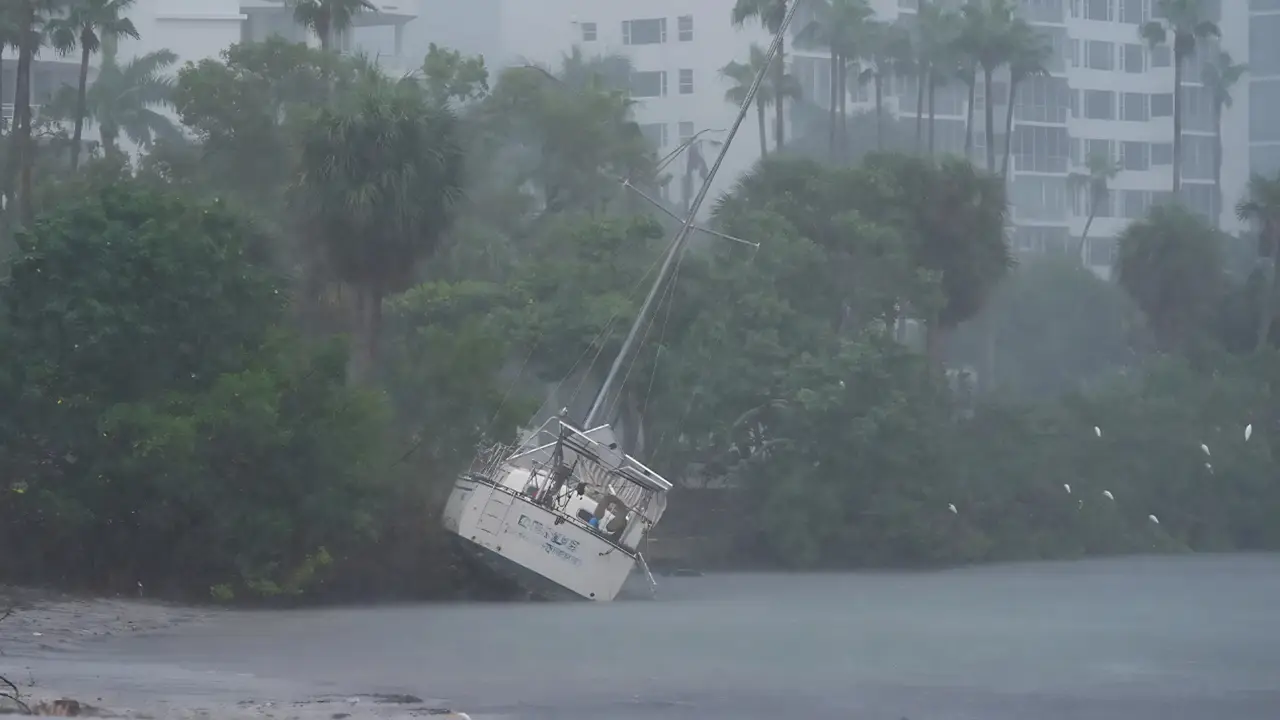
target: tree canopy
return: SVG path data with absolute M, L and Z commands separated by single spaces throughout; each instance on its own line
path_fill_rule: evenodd
M 117 591 L 141 582 L 166 594 L 216 600 L 453 595 L 476 587 L 436 527 L 442 501 L 481 443 L 509 440 L 561 407 L 580 418 L 635 316 L 674 230 L 662 161 L 634 118 L 625 60 L 570 51 L 557 66 L 489 70 L 481 59 L 432 46 L 418 74 L 394 79 L 371 61 L 273 38 L 183 66 L 169 88 L 160 54 L 99 75 L 73 115 L 115 122 L 122 136 L 148 139 L 135 155 L 96 149 L 73 171 L 59 145 L 34 143 L 32 213 L 11 215 L 14 245 L 0 279 L 0 544 L 0 579 Z M 699 518 L 690 564 L 846 569 L 1133 552 L 1280 548 L 1276 381 L 1274 180 L 1258 179 L 1239 209 L 1260 238 L 1228 238 L 1179 204 L 1157 204 L 1120 236 L 1115 281 L 1100 278 L 1075 259 L 1013 258 L 1004 178 L 993 156 L 986 168 L 912 144 L 905 124 L 867 116 L 822 128 L 829 115 L 794 116 L 818 138 L 795 138 L 733 183 L 684 251 L 604 409 L 626 448 L 677 482 L 668 532 L 682 533 L 681 506 Z M 873 53 L 876 75 L 959 73 L 975 86 L 985 68 L 1009 67 L 1024 55 L 949 55 L 964 43 L 907 51 L 908 29 L 895 28 L 893 47 L 867 40 L 868 27 L 838 37 L 837 61 Z M 340 33 L 360 3 L 296 3 L 323 39 Z M 970 12 L 962 27 L 1015 41 L 998 2 Z M 142 132 L 164 102 L 177 111 L 182 133 Z M 772 23 L 781 3 L 739 3 L 738 21 Z M 1080 182 L 1102 196 L 1110 167 Z

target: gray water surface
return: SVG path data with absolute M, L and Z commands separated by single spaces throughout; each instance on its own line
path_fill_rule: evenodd
M 860 720 L 1272 720 L 1280 718 L 1280 556 L 1201 556 L 993 566 L 940 572 L 809 575 L 758 574 L 661 579 L 661 600 L 594 604 L 425 605 L 227 614 L 177 632 L 105 641 L 70 657 L 36 660 L 38 669 L 120 694 L 121 687 L 227 699 L 363 693 L 402 692 L 435 699 L 478 717 L 600 719 L 797 717 Z

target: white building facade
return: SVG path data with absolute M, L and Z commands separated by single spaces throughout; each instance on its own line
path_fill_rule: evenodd
M 647 0 L 643 2 L 584 0 L 544 0 L 537 2 L 506 0 L 500 6 L 501 56 L 489 59 L 491 68 L 534 63 L 554 68 L 577 46 L 586 57 L 620 55 L 630 58 L 633 68 L 630 88 L 637 120 L 662 157 L 678 148 L 683 142 L 697 135 L 699 140 L 722 140 L 735 119 L 737 107 L 724 100 L 729 84 L 719 72 L 730 61 L 746 62 L 752 42 L 767 48 L 770 37 L 756 25 L 736 29 L 730 22 L 734 0 Z M 739 132 L 712 187 L 712 196 L 729 188 L 735 178 L 759 160 L 758 128 L 754 111 L 749 113 Z M 699 144 L 709 166 L 719 148 L 708 143 Z M 682 200 L 678 182 L 669 184 L 666 199 L 676 202 Z M 684 167 L 678 160 L 670 168 Z
M 1099 205 L 1084 251 L 1087 264 L 1104 276 L 1112 265 L 1116 238 L 1132 220 L 1144 216 L 1152 203 L 1168 197 L 1172 189 L 1173 131 L 1173 72 L 1170 48 L 1150 48 L 1138 37 L 1141 26 L 1151 19 L 1155 0 L 1018 0 L 1021 15 L 1042 32 L 1054 51 L 1047 65 L 1048 75 L 1030 78 L 1019 85 L 1015 99 L 1009 178 L 1011 241 L 1016 254 L 1074 253 L 1091 211 L 1086 191 L 1072 187 L 1071 175 L 1088 173 L 1084 163 L 1094 153 L 1110 158 L 1120 166 L 1107 201 Z M 1229 232 L 1241 229 L 1232 210 L 1245 189 L 1251 170 L 1280 171 L 1280 126 L 1256 105 L 1260 95 L 1271 98 L 1264 107 L 1280 110 L 1280 0 L 1231 0 L 1205 3 L 1222 32 L 1221 43 L 1205 43 L 1184 69 L 1182 194 L 1184 203 Z M 1213 102 L 1201 84 L 1201 59 L 1220 47 L 1230 52 L 1236 62 L 1249 61 L 1254 81 L 1239 84 L 1223 117 L 1222 203 L 1215 187 Z M 963 154 L 968 88 L 957 84 L 938 90 L 936 102 L 936 151 Z M 799 52 L 792 67 L 807 95 L 825 107 L 829 102 L 827 58 L 823 54 Z M 885 107 L 903 121 L 913 122 L 916 110 L 915 79 L 898 80 Z M 1006 150 L 1007 73 L 993 85 L 997 164 Z M 872 0 L 880 20 L 910 19 L 916 11 L 917 0 Z M 984 93 L 980 85 L 975 102 L 973 161 L 985 166 Z M 865 87 L 851 95 L 858 112 L 872 110 Z M 1264 67 L 1270 72 L 1271 82 L 1260 79 Z
M 293 22 L 291 10 L 280 0 L 137 0 L 128 13 L 139 35 L 138 39 L 123 38 L 119 45 L 118 55 L 121 62 L 153 51 L 168 49 L 178 56 L 177 67 L 207 58 L 217 58 L 224 49 L 237 42 L 267 39 L 271 34 L 316 45 L 316 39 Z M 367 38 L 376 56 L 393 72 L 406 72 L 418 67 L 423 59 L 401 53 L 404 26 L 416 17 L 415 13 L 401 8 L 396 0 L 372 0 L 377 10 L 358 14 L 352 30 L 338 40 L 346 50 L 361 50 L 361 41 Z M 31 103 L 36 108 L 50 101 L 62 86 L 78 83 L 79 51 L 62 57 L 46 49 L 32 66 Z M 0 77 L 5 96 L 0 103 L 0 113 L 7 128 L 12 118 L 12 93 L 16 85 L 16 59 L 10 49 Z M 90 62 L 96 67 L 101 55 L 94 55 Z

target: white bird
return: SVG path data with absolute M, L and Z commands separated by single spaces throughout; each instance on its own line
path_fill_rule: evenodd
M 1153 514 L 1152 514 L 1148 516 L 1150 521 L 1155 524 L 1159 524 L 1159 521 L 1157 517 Z
M 1063 487 L 1068 494 L 1071 494 L 1072 490 L 1070 485 L 1064 483 Z
M 1207 445 L 1202 443 L 1201 447 L 1202 451 L 1207 455 L 1205 456 L 1211 456 L 1210 450 L 1209 449 Z
M 1251 438 L 1252 432 L 1252 424 L 1248 424 L 1245 429 L 1244 433 L 1244 437 L 1246 442 Z
M 1104 490 L 1102 494 L 1103 494 L 1103 496 L 1110 500 L 1114 500 L 1114 497 L 1112 493 L 1108 490 Z
M 1094 427 L 1095 433 L 1095 435 L 1100 438 L 1102 434 L 1100 428 L 1101 427 L 1096 426 Z
M 1078 509 L 1082 509 L 1083 507 L 1083 501 L 1082 499 L 1078 501 Z
M 953 503 L 952 503 L 948 505 L 948 507 L 949 511 L 954 514 L 958 514 L 958 511 L 956 507 Z
M 1214 473 L 1212 465 L 1207 462 L 1204 464 L 1206 468 L 1212 475 L 1213 471 Z

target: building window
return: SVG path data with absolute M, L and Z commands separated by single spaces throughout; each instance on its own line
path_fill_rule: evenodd
M 1123 141 L 1121 145 L 1121 158 L 1123 170 L 1144 171 L 1149 169 L 1149 144 L 1142 142 Z
M 1145 64 L 1146 56 L 1145 47 L 1140 44 L 1124 44 L 1121 55 L 1122 69 L 1128 73 L 1141 73 L 1145 71 Z
M 581 32 L 581 38 L 583 42 L 593 42 L 597 40 L 597 24 L 593 22 L 585 22 L 580 24 Z
M 639 125 L 642 134 L 654 148 L 659 149 L 666 147 L 668 139 L 667 134 L 667 125 L 663 123 L 650 123 Z
M 1090 90 L 1084 90 L 1083 95 L 1084 117 L 1090 119 L 1115 120 L 1115 95 L 1114 91 Z
M 1086 45 L 1086 64 L 1088 68 L 1102 70 L 1113 70 L 1115 62 L 1114 57 L 1114 43 L 1103 41 L 1088 41 Z
M 657 18 L 655 19 L 643 19 L 627 20 L 622 22 L 623 44 L 628 45 L 665 44 L 667 37 L 667 31 L 666 18 Z
M 1152 195 L 1151 191 L 1133 190 L 1124 190 L 1119 192 L 1119 198 L 1123 217 L 1127 219 L 1141 219 L 1147 216 L 1151 203 Z
M 1271 76 L 1280 74 L 1280 42 L 1276 42 L 1276 38 L 1280 36 L 1280 15 L 1253 15 L 1249 23 L 1249 55 L 1248 62 L 1250 73 L 1256 76 Z M 1274 9 L 1280 9 L 1279 5 Z
M 1150 98 L 1150 116 L 1154 118 L 1157 117 L 1172 117 L 1173 113 L 1173 96 L 1170 92 L 1169 93 L 1153 94 Z
M 1216 190 L 1213 184 L 1184 183 L 1181 187 L 1182 200 L 1187 207 L 1213 223 L 1219 215 Z
M 693 69 L 679 69 L 679 93 L 683 95 L 688 95 L 693 94 L 694 88 Z
M 1212 180 L 1214 176 L 1215 165 L 1214 138 L 1210 136 L 1194 135 L 1188 134 L 1183 137 L 1182 154 L 1183 163 L 1181 171 L 1183 179 L 1190 180 Z
M 667 93 L 667 75 L 665 71 L 647 71 L 643 72 L 637 71 L 630 74 L 630 93 L 632 97 L 639 98 L 665 97 Z
M 1113 4 L 1115 0 L 1083 0 L 1084 6 L 1084 18 L 1090 20 L 1109 21 L 1113 19 Z
M 1275 122 L 1275 109 L 1280 107 L 1280 81 L 1269 79 L 1252 81 L 1249 85 L 1249 126 L 1250 139 L 1254 142 L 1273 142 L 1280 141 L 1280 123 Z
M 1106 139 L 1090 139 L 1086 141 L 1088 158 L 1099 158 L 1106 162 L 1112 162 L 1113 157 L 1111 141 Z
M 1067 170 L 1067 163 L 1070 153 L 1070 145 L 1065 127 L 1051 127 L 1028 125 L 1018 125 L 1013 129 L 1012 154 L 1015 169 L 1020 172 L 1063 173 Z M 1023 182 L 1020 176 L 1018 182 Z M 1015 189 L 1018 183 L 1014 183 Z
M 1126 92 L 1121 94 L 1121 119 L 1125 121 L 1142 122 L 1149 120 L 1148 94 L 1142 93 L 1132 93 Z
M 1067 120 L 1070 92 L 1065 78 L 1045 76 L 1031 76 L 1021 84 L 1015 97 L 1015 114 L 1017 119 L 1035 122 L 1048 122 L 1061 123 Z M 956 115 L 962 114 L 957 110 Z
M 682 144 L 691 140 L 695 133 L 695 127 L 693 122 L 689 121 L 681 121 L 678 125 L 678 132 L 680 140 Z
M 1060 23 L 1064 22 L 1064 0 L 1022 0 L 1022 10 L 1027 20 L 1043 22 Z
M 678 40 L 681 42 L 691 42 L 693 39 L 693 33 L 694 27 L 692 15 L 684 15 L 677 18 L 678 32 Z
M 1087 252 L 1089 265 L 1097 267 L 1107 267 L 1113 265 L 1116 253 L 1117 243 L 1116 238 L 1090 237 L 1088 241 L 1088 247 Z
M 1172 165 L 1173 155 L 1173 147 L 1172 143 L 1152 143 L 1150 150 L 1150 158 L 1152 166 L 1168 166 Z
M 1068 214 L 1068 196 L 1065 177 L 1025 176 L 1020 178 L 1011 186 L 1011 201 L 1016 217 L 1022 220 L 1061 221 L 1066 219 Z
M 1151 67 L 1158 68 L 1167 67 L 1171 67 L 1171 53 L 1170 48 L 1166 45 L 1161 45 L 1151 48 Z
M 1144 0 L 1120 0 L 1120 22 L 1138 25 L 1143 24 L 1146 20 L 1144 13 Z

